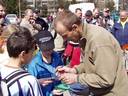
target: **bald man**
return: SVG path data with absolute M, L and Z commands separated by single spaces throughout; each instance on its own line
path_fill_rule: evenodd
M 120 20 L 114 24 L 113 28 L 112 33 L 116 38 L 120 44 L 121 48 L 122 47 L 126 44 L 128 44 L 128 21 L 127 17 L 128 17 L 127 11 L 123 10 L 124 11 L 120 11 Z
M 33 11 L 30 9 L 26 9 L 25 11 L 25 15 L 20 24 L 20 26 L 24 27 L 28 29 L 29 29 L 29 30 L 33 36 L 34 35 L 37 33 L 38 33 L 38 31 L 42 29 L 40 24 L 36 24 L 33 16 Z
M 126 10 L 122 10 L 121 12 L 120 10 L 120 20 L 114 24 L 112 31 L 112 33 L 118 41 L 121 47 L 124 52 L 124 53 L 123 56 L 124 54 L 124 59 L 126 70 L 128 70 L 128 59 L 127 61 L 128 55 L 128 50 L 127 52 L 128 48 L 128 14 Z

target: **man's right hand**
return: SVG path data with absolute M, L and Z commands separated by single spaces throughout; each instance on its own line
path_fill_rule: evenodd
M 56 72 L 61 74 L 66 73 L 76 73 L 76 69 L 75 68 L 71 68 L 66 66 L 59 66 L 56 68 Z

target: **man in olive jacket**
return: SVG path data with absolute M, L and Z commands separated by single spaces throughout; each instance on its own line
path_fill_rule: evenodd
M 127 75 L 124 68 L 123 67 L 122 52 L 118 43 L 115 38 L 111 35 L 111 33 L 106 30 L 105 29 L 95 25 L 87 24 L 83 24 L 73 13 L 69 11 L 58 13 L 54 23 L 55 29 L 64 39 L 71 39 L 75 42 L 79 41 L 82 46 L 83 51 L 84 53 L 84 57 L 83 61 L 80 65 L 75 68 L 63 67 L 58 67 L 57 70 L 58 74 L 60 71 L 61 73 L 60 79 L 64 82 L 68 84 L 80 83 L 82 85 L 86 85 L 90 91 L 92 93 L 96 96 L 128 96 L 127 94 L 128 86 L 128 80 Z M 84 93 L 83 96 L 87 96 Z M 65 72 L 63 73 L 63 75 L 61 71 Z

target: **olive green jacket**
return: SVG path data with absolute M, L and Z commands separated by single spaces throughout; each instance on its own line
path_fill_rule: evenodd
M 111 33 L 105 30 L 105 29 L 98 26 L 93 25 L 89 24 L 84 24 L 82 36 L 84 37 L 82 38 L 86 38 L 86 45 L 84 50 L 85 54 L 83 62 L 75 69 L 78 71 L 78 82 L 80 82 L 82 84 L 87 84 L 89 87 L 91 92 L 92 92 L 97 96 L 128 96 L 128 80 L 126 72 L 123 66 L 123 63 L 122 52 L 118 42 L 117 41 L 112 35 Z

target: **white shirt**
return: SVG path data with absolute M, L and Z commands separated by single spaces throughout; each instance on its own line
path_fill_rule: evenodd
M 11 95 L 12 96 L 43 96 L 42 93 L 40 86 L 37 80 L 34 76 L 30 75 L 26 75 L 28 76 L 25 76 L 16 81 L 16 82 L 9 87 L 9 91 Z M 17 69 L 11 68 L 4 66 L 2 66 L 1 69 L 1 74 L 2 78 L 4 78 L 13 72 L 17 70 L 21 70 L 22 72 L 22 69 Z

